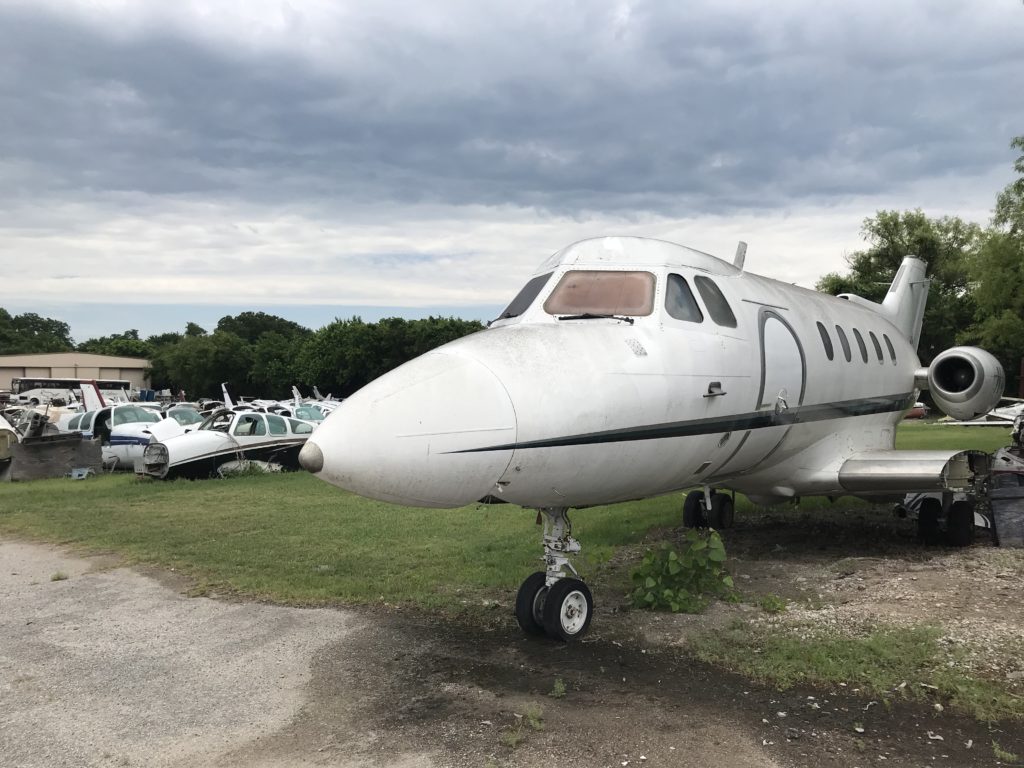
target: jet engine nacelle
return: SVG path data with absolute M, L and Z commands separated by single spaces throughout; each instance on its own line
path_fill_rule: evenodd
M 1004 390 L 1005 378 L 1002 366 L 993 355 L 978 347 L 955 347 L 944 351 L 935 358 L 927 370 L 927 387 L 937 407 L 948 415 L 960 420 L 968 420 L 986 413 L 998 405 Z

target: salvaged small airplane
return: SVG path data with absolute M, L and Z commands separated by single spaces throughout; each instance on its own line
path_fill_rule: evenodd
M 275 414 L 232 410 L 224 408 L 211 413 L 196 429 L 183 432 L 175 425 L 168 431 L 156 424 L 151 430 L 154 440 L 145 447 L 142 460 L 144 474 L 161 479 L 187 478 L 200 479 L 248 468 L 258 468 L 268 471 L 299 469 L 298 456 L 301 447 L 316 428 L 316 424 Z
M 732 263 L 680 245 L 640 238 L 612 237 L 581 241 L 551 256 L 488 329 L 438 348 L 380 377 L 340 404 L 301 449 L 301 465 L 326 481 L 367 497 L 411 506 L 455 507 L 482 500 L 510 502 L 543 512 L 545 569 L 528 576 L 518 591 L 515 614 L 524 631 L 571 641 L 586 632 L 593 614 L 593 598 L 569 559 L 581 549 L 571 531 L 568 510 L 694 489 L 682 505 L 685 525 L 730 526 L 734 499 L 724 490 L 739 491 L 761 504 L 814 495 L 899 499 L 909 492 L 963 490 L 984 468 L 985 455 L 969 451 L 896 451 L 893 446 L 897 423 L 926 387 L 939 408 L 965 420 L 992 409 L 1003 393 L 1004 373 L 993 355 L 974 347 L 949 348 L 923 369 L 916 352 L 928 290 L 924 261 L 906 257 L 880 305 L 853 295 L 834 297 L 744 272 L 744 243 Z M 973 532 L 973 509 L 954 505 L 944 526 L 960 539 Z

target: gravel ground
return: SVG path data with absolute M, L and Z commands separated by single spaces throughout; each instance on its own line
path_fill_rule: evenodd
M 0 766 L 21 768 L 77 766 L 394 766 L 398 768 L 504 765 L 719 765 L 766 768 L 782 765 L 764 750 L 755 728 L 705 702 L 706 677 L 684 674 L 656 695 L 677 695 L 684 704 L 665 707 L 651 701 L 642 690 L 659 685 L 668 668 L 646 662 L 634 668 L 618 643 L 591 643 L 569 651 L 565 646 L 525 639 L 517 632 L 452 628 L 432 621 L 328 609 L 302 609 L 184 596 L 187 583 L 171 574 L 120 567 L 113 557 L 75 557 L 52 547 L 0 540 Z M 543 693 L 561 673 L 570 685 L 565 700 L 549 699 Z M 541 713 L 531 726 L 530 712 Z
M 228 603 L 202 598 L 189 598 L 159 580 L 127 568 L 110 568 L 110 558 L 78 558 L 47 547 L 7 541 L 0 543 L 0 765 L 31 767 L 127 765 L 163 766 L 209 764 L 244 745 L 263 739 L 300 710 L 310 676 L 310 657 L 326 645 L 336 643 L 359 629 L 362 621 L 350 612 L 334 610 L 301 610 L 249 603 Z
M 1002 552 L 982 543 L 964 551 L 924 550 L 886 520 L 790 521 L 766 517 L 747 520 L 730 533 L 730 565 L 748 595 L 780 594 L 794 602 L 782 616 L 763 615 L 753 604 L 717 605 L 699 617 L 617 611 L 617 596 L 602 591 L 591 635 L 572 647 L 520 634 L 505 603 L 487 627 L 449 621 L 416 612 L 297 608 L 186 596 L 188 581 L 164 570 L 122 567 L 114 557 L 72 555 L 53 547 L 0 539 L 0 767 L 157 766 L 377 766 L 382 768 L 724 766 L 740 768 L 999 765 L 993 745 L 1024 755 L 1024 725 L 1014 722 L 989 724 L 913 701 L 874 707 L 851 686 L 779 692 L 693 660 L 685 651 L 687 637 L 739 619 L 770 622 L 799 631 L 835 627 L 850 634 L 877 623 L 938 622 L 952 641 L 980 651 L 969 658 L 976 672 L 1015 684 L 1024 677 L 1019 644 L 1024 613 L 1016 594 L 1024 569 L 1024 552 Z M 551 696 L 559 680 L 565 696 Z

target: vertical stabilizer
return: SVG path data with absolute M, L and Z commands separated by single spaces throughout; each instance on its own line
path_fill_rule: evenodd
M 928 296 L 929 281 L 926 275 L 926 262 L 908 255 L 903 261 L 881 305 L 881 311 L 909 340 L 912 346 L 916 349 L 919 342 L 923 318 Z
M 234 408 L 234 404 L 227 390 L 226 381 L 221 384 L 224 401 L 224 405 L 229 409 Z
M 81 386 L 82 398 L 86 411 L 96 411 L 106 406 L 105 401 L 101 394 L 95 381 L 82 381 Z

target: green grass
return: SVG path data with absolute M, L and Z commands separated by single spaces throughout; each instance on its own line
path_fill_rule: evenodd
M 965 450 L 970 449 L 992 452 L 1010 443 L 1010 427 L 970 427 L 944 424 L 929 420 L 901 422 L 896 435 L 896 448 L 906 450 L 935 450 L 953 448 Z
M 409 604 L 447 613 L 483 611 L 497 599 L 509 606 L 523 576 L 541 567 L 541 529 L 534 524 L 535 513 L 512 505 L 441 510 L 406 508 L 363 499 L 330 486 L 305 473 L 248 476 L 197 482 L 160 482 L 123 475 L 103 475 L 76 483 L 66 479 L 0 484 L 0 533 L 119 553 L 130 560 L 176 568 L 198 580 L 197 592 L 229 592 L 294 604 Z M 846 683 L 878 696 L 892 696 L 892 689 L 907 680 L 904 696 L 935 696 L 982 719 L 1024 715 L 1020 699 L 990 683 L 967 678 L 945 663 L 936 628 L 882 629 L 866 637 L 799 639 L 788 632 L 742 623 L 712 638 L 695 641 L 694 649 L 702 658 L 777 685 Z M 680 523 L 682 495 L 573 512 L 574 533 L 585 545 L 576 565 L 607 596 L 627 593 L 630 570 L 646 537 L 650 545 Z M 990 451 L 1008 443 L 1008 430 L 906 423 L 897 432 L 899 449 L 971 448 Z M 857 500 L 803 499 L 800 514 L 865 506 Z M 758 603 L 767 613 L 786 608 L 784 599 L 767 596 Z M 740 515 L 753 507 L 746 499 L 737 498 Z M 916 685 L 920 681 L 938 687 L 937 695 Z M 608 563 L 625 546 L 636 551 Z M 551 695 L 565 694 L 557 680 Z
M 298 603 L 413 603 L 432 608 L 457 608 L 511 595 L 525 575 L 540 568 L 540 528 L 534 525 L 535 513 L 510 505 L 442 510 L 406 508 L 363 499 L 330 486 L 304 473 L 237 477 L 224 480 L 161 482 L 121 475 L 105 475 L 74 483 L 66 479 L 0 484 L 0 532 L 118 552 L 132 560 L 179 568 L 200 580 L 201 588 L 242 593 L 268 599 Z M 678 527 L 681 495 L 573 512 L 574 533 L 584 544 L 583 555 L 575 561 L 582 572 L 591 577 L 620 547 L 640 542 L 651 529 Z M 900 448 L 975 447 L 990 450 L 1006 442 L 1005 430 L 907 423 L 897 431 Z M 602 570 L 609 587 L 628 589 L 628 573 L 615 568 Z M 806 511 L 830 502 L 805 498 L 800 507 Z M 752 507 L 745 499 L 738 499 L 740 513 Z M 840 500 L 840 504 L 859 505 L 855 500 Z
M 161 482 L 108 474 L 77 483 L 61 479 L 0 485 L 0 532 L 118 552 L 132 560 L 178 568 L 196 577 L 207 588 L 302 604 L 333 603 L 413 603 L 428 607 L 457 608 L 497 597 L 511 597 L 525 575 L 541 567 L 541 528 L 535 525 L 535 513 L 512 505 L 476 506 L 453 510 L 431 510 L 400 507 L 353 496 L 302 472 L 194 482 Z M 574 534 L 587 544 L 577 567 L 591 575 L 620 546 L 640 541 L 650 528 L 677 525 L 679 498 L 665 498 L 580 511 L 573 514 Z
M 738 622 L 727 630 L 694 638 L 690 647 L 699 658 L 782 688 L 798 685 L 829 686 L 842 682 L 850 689 L 859 688 L 864 694 L 886 700 L 899 697 L 921 700 L 936 700 L 985 721 L 1024 716 L 1024 700 L 995 683 L 967 676 L 949 663 L 956 652 L 939 643 L 942 631 L 934 626 L 881 627 L 863 637 L 835 636 L 800 638 L 789 632 L 768 629 Z

